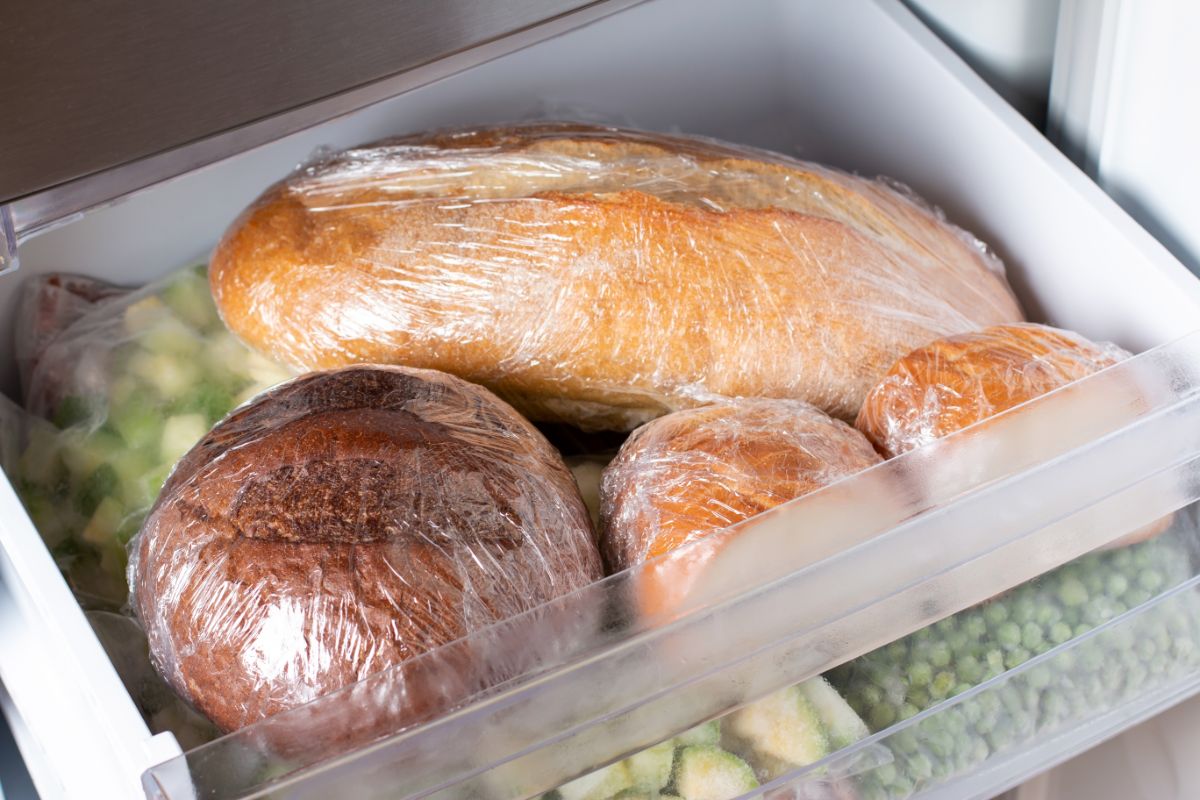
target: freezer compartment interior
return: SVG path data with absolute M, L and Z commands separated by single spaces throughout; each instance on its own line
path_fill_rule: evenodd
M 194 779 L 201 796 L 241 796 L 269 790 L 315 797 L 351 782 L 365 796 L 402 790 L 406 796 L 533 796 L 771 693 L 820 673 L 995 596 L 1158 520 L 1199 497 L 1200 437 L 1193 422 L 1200 409 L 1200 334 L 1148 353 L 919 451 L 907 454 L 696 543 L 334 694 L 206 745 L 147 774 L 148 791 L 185 798 Z M 1176 516 L 1176 531 L 1132 549 L 1087 556 L 1071 573 L 1045 578 L 1043 591 L 1059 605 L 1060 618 L 997 621 L 975 681 L 1018 667 L 1036 653 L 1045 653 L 1192 577 L 1196 528 L 1190 511 Z M 394 710 L 382 700 L 413 692 L 432 708 L 432 722 L 359 748 L 344 746 L 344 720 L 354 717 L 364 733 Z M 636 613 L 639 591 L 695 561 L 713 564 L 705 573 L 706 588 L 663 617 Z M 461 686 L 463 654 L 485 661 L 521 640 L 522 656 L 505 664 L 507 685 L 480 687 L 474 702 L 463 705 L 442 690 Z M 831 673 L 875 728 L 885 732 L 906 701 L 863 702 L 850 673 Z M 912 702 L 914 715 L 935 700 L 970 689 L 956 681 Z M 1013 603 L 1032 612 L 1053 604 L 1035 594 Z M 1020 729 L 1012 737 L 1026 744 L 1042 731 Z M 929 678 L 941 686 L 944 663 Z
M 706 134 L 900 179 L 994 248 L 1005 259 L 1016 290 L 1030 315 L 1140 352 L 1197 328 L 1198 284 L 895 2 L 757 2 L 736 7 L 713 1 L 655 0 L 559 37 L 125 199 L 23 244 L 21 272 L 0 278 L 0 319 L 10 319 L 23 277 L 66 270 L 133 286 L 205 255 L 240 208 L 320 146 L 341 147 L 402 132 L 441 126 L 540 117 L 585 117 L 656 129 Z M 19 613 L 35 618 L 83 694 L 84 702 L 116 752 L 140 752 L 145 731 L 129 721 L 133 709 L 101 658 L 98 646 L 27 520 L 6 492 L 15 521 L 4 525 L 3 548 L 17 567 L 5 575 L 22 594 Z M 1159 468 L 1133 458 L 1087 464 L 1089 479 L 1061 472 L 1071 486 L 1084 482 L 1097 490 L 1093 503 L 1143 476 L 1128 470 Z M 1097 429 L 1091 417 L 1067 412 L 1052 423 L 1060 453 L 1133 421 L 1116 413 Z M 866 526 L 842 516 L 830 492 L 822 494 L 820 517 L 867 541 L 908 519 L 886 504 Z M 615 643 L 601 636 L 581 650 L 569 641 L 552 653 L 533 653 L 521 670 L 551 672 Z M 668 718 L 619 742 L 625 752 L 673 734 L 685 720 Z M 949 502 L 984 480 L 969 470 L 944 473 L 938 502 Z M 0 325 L 0 371 L 6 391 L 16 388 L 11 330 Z M 895 637 L 899 630 L 856 628 L 851 640 L 860 652 Z M 910 564 L 914 581 L 948 565 L 953 558 L 940 550 Z M 1035 447 L 1005 456 L 1012 475 L 1053 455 Z M 1040 570 L 1058 564 L 1083 542 L 1067 537 L 1065 549 L 1047 544 Z M 803 676 L 764 670 L 753 689 L 761 693 Z M 232 756 L 195 769 L 198 775 L 240 776 Z M 828 535 L 803 556 L 814 564 L 847 542 Z M 608 757 L 583 750 L 574 767 L 554 756 L 555 770 L 581 771 Z M 188 780 L 178 760 L 154 774 L 152 783 Z M 957 529 L 926 521 L 930 541 L 953 541 Z M 732 579 L 704 603 L 732 598 L 745 587 Z M 645 674 L 645 691 L 673 686 L 667 676 Z M 763 522 L 785 538 L 793 523 L 778 515 Z M 781 558 L 770 565 L 782 581 L 798 563 Z M 621 640 L 632 658 L 640 633 L 622 629 Z M 959 509 L 960 520 L 991 511 L 968 504 Z M 203 753 L 243 747 L 246 739 L 236 737 Z M 1030 575 L 1004 575 L 1010 585 Z M 540 719 L 533 737 L 549 731 Z M 704 639 L 703 626 L 688 635 Z M 1003 512 L 1012 504 L 992 501 Z

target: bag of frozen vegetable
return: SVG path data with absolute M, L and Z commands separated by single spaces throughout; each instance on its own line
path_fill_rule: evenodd
M 125 543 L 136 533 L 176 460 L 233 408 L 266 388 L 290 376 L 290 372 L 246 348 L 223 327 L 214 306 L 203 267 L 189 267 L 135 291 L 122 294 L 89 288 L 82 295 L 72 290 L 80 280 L 49 275 L 27 295 L 41 300 L 27 305 L 37 317 L 24 325 L 38 334 L 24 336 L 21 360 L 29 366 L 24 396 L 27 409 L 43 421 L 29 424 L 25 447 L 15 467 L 16 485 L 35 523 L 81 602 L 89 608 L 121 608 L 127 599 Z M 65 322 L 65 327 L 53 332 L 54 322 Z

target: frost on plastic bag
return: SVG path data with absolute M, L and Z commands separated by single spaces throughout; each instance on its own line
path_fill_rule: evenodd
M 1113 365 L 1131 356 L 1114 344 L 1092 342 L 1075 333 L 1038 324 L 1026 323 L 999 326 L 935 341 L 913 351 L 898 360 L 879 383 L 871 389 L 855 424 L 888 457 L 905 453 Z M 1115 547 L 1161 534 L 1171 522 L 1169 516 L 1112 543 Z
M 33 373 L 44 349 L 58 334 L 99 305 L 110 299 L 122 296 L 127 290 L 85 277 L 65 274 L 50 274 L 41 279 L 27 281 L 23 286 L 16 317 L 15 344 L 21 385 L 26 394 Z
M 670 411 L 701 405 L 720 395 L 802 399 L 846 420 L 853 419 L 868 388 L 905 352 L 934 338 L 1022 318 L 999 263 L 959 230 L 889 186 L 812 164 L 712 141 L 562 123 L 418 135 L 345 151 L 300 171 L 265 192 L 232 226 L 215 252 L 210 279 L 224 320 L 244 340 L 280 361 L 314 369 L 370 361 L 439 369 L 487 386 L 534 420 L 566 422 L 590 429 L 627 430 Z
M 602 550 L 610 570 L 620 570 L 655 558 L 880 462 L 866 438 L 853 428 L 800 401 L 747 399 L 673 413 L 656 420 L 634 432 L 605 472 L 601 490 Z M 691 547 L 649 569 L 639 589 L 639 605 L 646 613 L 669 612 L 699 583 L 721 549 Z
M 35 524 L 85 607 L 119 609 L 127 599 L 125 544 L 137 530 L 175 461 L 216 422 L 241 402 L 291 374 L 242 345 L 220 324 L 202 268 L 186 268 L 132 293 L 120 293 L 80 279 L 52 276 L 33 282 L 25 297 L 41 298 L 27 313 L 34 313 L 21 355 L 31 367 L 26 385 L 26 407 L 43 421 L 29 425 L 24 450 L 14 470 L 17 488 Z
M 223 729 L 232 730 L 355 682 L 601 578 L 600 560 L 583 501 L 560 456 L 530 424 L 481 387 L 433 371 L 365 366 L 303 376 L 266 393 L 219 424 L 179 462 L 131 549 L 130 582 L 134 609 L 147 630 L 153 660 L 172 686 Z M 420 717 L 445 694 L 439 686 L 405 696 L 395 685 L 389 693 L 409 704 L 400 713 L 384 702 L 389 728 Z M 474 663 L 460 647 L 453 675 L 466 686 L 493 667 Z M 374 702 L 355 708 L 347 723 L 368 731 L 376 714 Z

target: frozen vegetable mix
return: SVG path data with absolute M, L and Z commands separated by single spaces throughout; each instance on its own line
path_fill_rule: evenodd
M 119 608 L 127 598 L 125 545 L 137 530 L 176 460 L 234 407 L 291 374 L 240 343 L 220 324 L 202 267 L 180 270 L 137 291 L 119 294 L 91 289 L 82 301 L 73 293 L 36 287 L 44 314 L 37 336 L 27 339 L 32 355 L 26 389 L 26 408 L 41 420 L 29 423 L 25 448 L 15 469 L 17 487 L 35 523 L 83 603 L 97 608 Z M 50 322 L 66 326 L 54 332 Z
M 1190 549 L 1181 536 L 1167 535 L 1125 548 L 1092 553 L 982 605 L 964 611 L 833 670 L 828 677 L 875 732 L 899 725 L 904 729 L 882 741 L 892 757 L 886 767 L 870 770 L 860 777 L 864 798 L 903 798 L 1055 728 L 1118 705 L 1125 698 L 1166 685 L 1200 666 L 1200 599 L 1193 589 L 1156 602 L 1131 624 L 1113 623 L 1121 614 L 1140 607 L 1191 576 Z M 919 714 L 985 684 L 990 686 L 903 728 L 904 723 Z M 1089 637 L 1060 653 L 1070 641 L 1079 637 Z

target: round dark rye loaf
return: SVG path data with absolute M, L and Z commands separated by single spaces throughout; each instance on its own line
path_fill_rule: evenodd
M 209 278 L 222 318 L 238 336 L 279 361 L 311 369 L 368 361 L 440 369 L 489 387 L 532 419 L 567 422 L 584 428 L 627 430 L 670 411 L 703 405 L 719 395 L 800 399 L 852 421 L 869 387 L 905 352 L 938 337 L 1022 318 L 999 264 L 976 241 L 901 190 L 821 166 L 705 140 L 578 125 L 546 123 L 415 136 L 352 149 L 305 169 L 268 189 L 230 228 L 213 255 Z
M 530 424 L 483 388 L 433 371 L 365 366 L 303 376 L 256 399 L 221 423 L 180 461 L 134 544 L 130 575 L 133 603 L 146 628 L 155 665 L 178 691 L 227 731 L 298 705 L 600 578 L 600 562 L 584 505 L 559 455 Z M 421 697 L 407 699 L 414 719 L 424 714 Z M 403 724 L 403 715 L 391 714 L 389 725 Z

